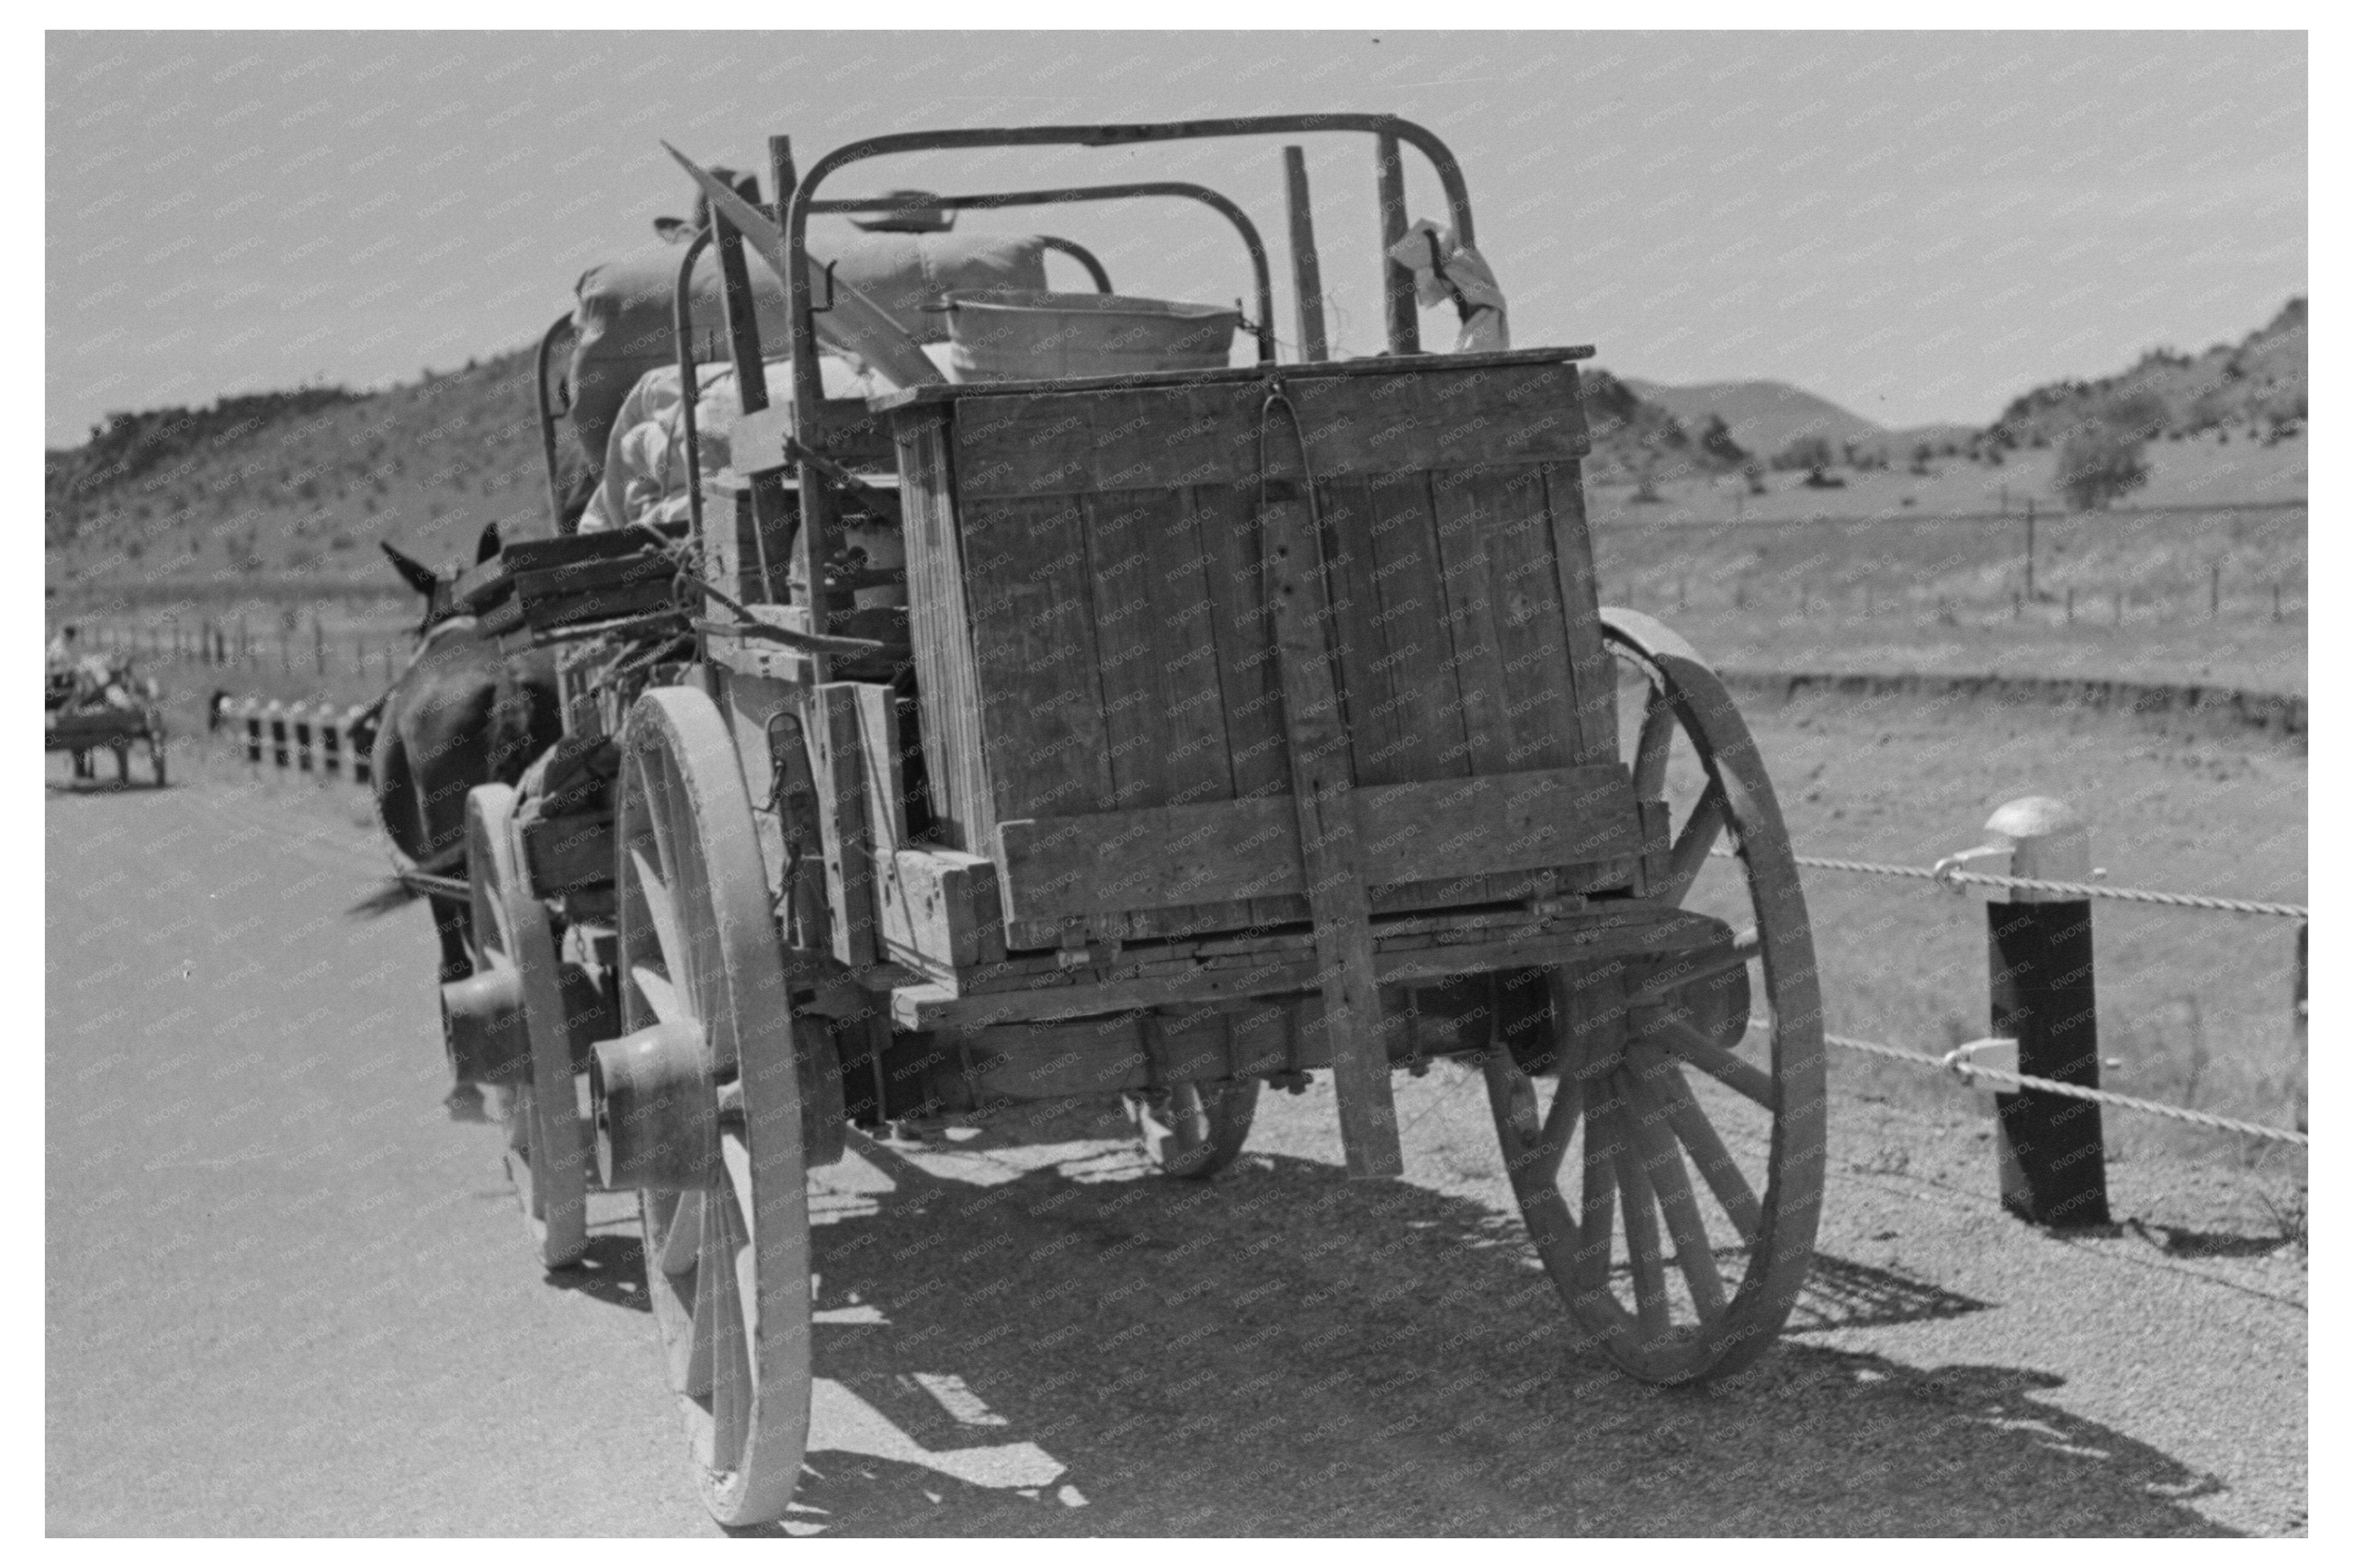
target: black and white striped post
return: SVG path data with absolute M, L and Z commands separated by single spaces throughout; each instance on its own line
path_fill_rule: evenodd
M 2020 1074 L 2096 1089 L 2099 1078 L 2091 902 L 2087 899 L 2026 889 L 2012 889 L 1988 906 L 1991 1033 L 2018 1041 Z M 2109 1225 L 2101 1109 L 2097 1103 L 2030 1089 L 1994 1096 L 2000 1197 L 2006 1209 L 2031 1223 L 2057 1228 Z M 2008 850 L 2008 876 L 2082 884 L 2091 881 L 2090 830 L 2083 816 L 2063 802 L 2038 795 L 2007 803 L 1987 823 L 1990 847 Z

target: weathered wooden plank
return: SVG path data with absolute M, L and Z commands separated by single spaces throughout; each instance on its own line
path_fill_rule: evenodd
M 1228 798 L 1233 794 L 1209 600 L 1190 512 L 1178 491 L 1142 491 L 1082 500 L 1105 731 L 1115 797 L 1123 807 L 1147 807 Z M 1233 929 L 1252 923 L 1247 904 L 1205 905 L 1176 903 L 1145 920 L 1122 919 L 1117 929 L 1091 934 L 1133 938 L 1178 930 Z
M 980 696 L 981 738 L 990 795 L 972 826 L 986 835 L 997 822 L 1065 811 L 1111 809 L 1115 803 L 1097 668 L 1100 659 L 1085 574 L 1087 558 L 1081 508 L 1068 498 L 971 504 L 964 516 L 964 558 Z
M 1368 489 L 1373 512 L 1366 542 L 1372 555 L 1377 603 L 1399 740 L 1394 757 L 1381 758 L 1367 784 L 1461 776 L 1469 772 L 1461 697 L 1456 685 L 1440 577 L 1441 564 L 1427 483 L 1419 473 L 1377 478 Z
M 1331 1062 L 1319 995 L 1271 1002 L 1250 1009 L 1151 1014 L 1153 1038 L 1145 1038 L 1142 1014 L 1078 1021 L 1008 1025 L 953 1032 L 946 1037 L 963 1047 L 971 1070 L 970 1087 L 980 1100 L 1015 1102 L 1146 1089 L 1162 1084 L 1256 1077 L 1289 1070 L 1329 1068 Z M 1390 1068 L 1405 1065 L 1417 1050 L 1424 1057 L 1482 1048 L 1492 1033 L 1492 1020 L 1426 1016 L 1418 1040 L 1409 1042 L 1400 1031 L 1391 1044 Z
M 1599 592 L 1578 462 L 1572 461 L 1545 468 L 1545 482 L 1579 721 L 1583 741 L 1579 754 L 1587 762 L 1612 761 L 1619 753 L 1615 660 L 1605 646 L 1599 616 Z
M 1324 552 L 1324 577 L 1330 614 L 1329 638 L 1336 657 L 1335 674 L 1348 742 L 1352 777 L 1358 785 L 1395 782 L 1415 776 L 1399 766 L 1398 754 L 1403 739 L 1394 686 L 1395 665 L 1383 635 L 1371 540 L 1375 519 L 1370 479 L 1345 476 L 1316 484 L 1316 506 Z
M 1005 823 L 998 830 L 1009 916 L 1021 921 L 1068 919 L 1092 913 L 1236 899 L 1305 894 L 1311 886 L 1293 803 L 1281 795 L 1188 806 L 1161 807 Z M 1347 820 L 1358 841 L 1358 866 L 1370 884 L 1388 885 L 1609 860 L 1641 853 L 1641 824 L 1625 773 L 1613 764 L 1352 788 Z
M 1496 610 L 1489 591 L 1489 563 L 1472 472 L 1457 470 L 1429 475 L 1439 547 L 1446 626 L 1463 716 L 1466 754 L 1474 774 L 1510 771 L 1511 729 L 1506 706 L 1510 695 L 1504 674 Z
M 1287 794 L 1290 775 L 1282 721 L 1282 690 L 1271 622 L 1266 610 L 1253 486 L 1226 484 L 1199 487 L 1184 492 L 1194 526 L 1193 542 L 1201 563 L 1221 700 L 1228 765 L 1235 798 L 1246 800 Z M 1304 921 L 1309 913 L 1303 897 L 1286 895 L 1251 900 L 1250 923 L 1262 926 Z
M 896 416 L 912 637 L 917 675 L 926 773 L 934 834 L 946 847 L 980 850 L 987 841 L 977 823 L 994 818 L 987 805 L 987 783 L 980 741 L 980 699 L 970 616 L 953 492 L 954 479 L 946 414 L 933 412 Z
M 995 864 L 987 858 L 960 852 L 917 847 L 899 849 L 891 859 L 880 899 L 883 956 L 955 985 L 961 994 L 960 972 L 1004 963 L 1003 925 Z
M 1321 985 L 1324 966 L 1316 956 L 1288 950 L 1260 963 L 1208 964 L 1090 984 L 1048 985 L 959 996 L 939 984 L 898 986 L 892 993 L 892 1020 L 902 1028 L 919 1030 L 977 1026 L 1028 1020 L 1082 1017 L 1135 1007 L 1204 1005 L 1314 992 Z M 1696 914 L 1651 906 L 1637 913 L 1572 917 L 1494 938 L 1398 949 L 1376 942 L 1373 967 L 1380 985 L 1410 984 L 1504 969 L 1542 968 L 1639 954 L 1667 958 L 1723 942 L 1723 923 Z
M 830 935 L 834 958 L 856 968 L 875 962 L 877 917 L 873 868 L 868 843 L 863 763 L 860 754 L 859 714 L 855 684 L 828 683 L 816 688 L 817 710 L 811 717 L 815 781 L 819 795 L 818 810 L 831 907 Z
M 577 889 L 612 883 L 614 878 L 613 820 L 608 813 L 530 821 L 523 825 L 522 835 L 527 882 L 535 896 L 548 898 Z
M 1568 765 L 1584 760 L 1582 741 L 1546 490 L 1540 468 L 1472 473 L 1458 491 L 1478 516 L 1505 689 L 1504 711 L 1512 764 L 1519 768 Z
M 901 734 L 896 693 L 887 685 L 857 682 L 853 688 L 868 812 L 867 818 L 871 845 L 878 861 L 884 861 L 909 844 L 903 766 L 904 748 Z
M 1353 805 L 1348 739 L 1328 642 L 1330 613 L 1324 550 L 1302 487 L 1277 481 L 1265 487 L 1260 510 L 1267 595 L 1274 624 L 1300 848 L 1314 917 L 1326 1033 L 1331 1051 L 1345 1156 L 1351 1177 L 1367 1179 L 1400 1174 L 1403 1169 L 1394 1100 L 1387 1067 L 1388 1026 L 1376 980 L 1371 919 Z
M 1086 392 L 1182 386 L 1263 385 L 1265 369 L 1253 366 L 1219 370 L 1156 373 L 1037 382 L 982 384 L 930 384 L 879 395 L 868 400 L 868 406 L 881 411 L 913 410 L 942 403 L 970 405 L 989 395 L 1025 396 L 1043 392 Z M 1377 378 L 1439 371 L 1456 372 L 1562 365 L 1595 357 L 1591 344 L 1501 351 L 1488 353 L 1368 357 L 1314 365 L 1282 366 L 1284 383 L 1296 385 L 1323 377 L 1351 379 Z
M 1040 393 L 959 402 L 957 449 L 959 492 L 965 500 L 1197 486 L 1254 476 L 1259 472 L 1258 427 L 1265 391 L 1261 379 Z M 1270 477 L 1335 479 L 1446 468 L 1569 462 L 1588 449 L 1571 364 L 1563 363 L 1478 368 L 1436 365 L 1412 376 L 1345 378 L 1286 375 L 1283 383 L 1301 414 L 1308 458 L 1303 468 L 1295 441 L 1271 445 L 1265 468 Z

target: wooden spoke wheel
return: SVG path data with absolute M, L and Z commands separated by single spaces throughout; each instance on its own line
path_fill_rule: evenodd
M 1515 1194 L 1543 1263 L 1577 1322 L 1619 1366 L 1645 1380 L 1673 1384 L 1731 1373 L 1755 1362 L 1782 1329 L 1810 1266 L 1825 1173 L 1823 1030 L 1810 925 L 1788 836 L 1756 746 L 1723 684 L 1685 642 L 1647 616 L 1605 608 L 1605 637 L 1618 665 L 1620 720 L 1639 798 L 1668 803 L 1672 848 L 1648 895 L 1723 921 L 1725 939 L 1715 949 L 1611 976 L 1560 972 L 1552 978 L 1554 1029 L 1541 1062 L 1489 1052 L 1487 1087 Z M 1531 1066 L 1556 1077 L 1548 1095 L 1528 1074 Z
M 707 697 L 688 687 L 651 689 L 634 705 L 622 737 L 618 889 L 623 1039 L 600 1047 L 593 1073 L 600 1161 L 612 1185 L 641 1185 L 647 1268 L 655 1315 L 707 1507 L 725 1525 L 771 1522 L 790 1504 L 806 1448 L 810 1392 L 810 1266 L 803 1135 L 789 996 L 749 801 L 726 724 Z M 620 1081 L 617 1069 L 635 1061 L 653 1063 L 643 1081 Z
M 549 911 L 523 885 L 513 819 L 515 791 L 501 784 L 470 790 L 466 816 L 475 970 L 513 970 L 518 976 L 529 1045 L 529 1067 L 508 1098 L 506 1163 L 543 1268 L 556 1268 L 576 1262 L 586 1250 L 588 1146 L 586 1124 L 580 1116 L 570 1046 L 570 1031 Z
M 1128 1116 L 1150 1161 L 1168 1175 L 1205 1180 L 1232 1164 L 1240 1156 L 1252 1123 L 1261 1085 L 1257 1078 L 1205 1082 L 1180 1082 L 1160 1091 L 1123 1095 Z

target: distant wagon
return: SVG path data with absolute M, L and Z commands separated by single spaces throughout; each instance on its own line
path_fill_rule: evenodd
M 1409 254 L 1400 152 L 1427 156 L 1451 208 L 1428 270 L 1485 284 L 1462 174 L 1437 137 L 1393 116 L 1335 115 L 885 135 L 830 153 L 797 182 L 783 139 L 772 142 L 773 214 L 712 181 L 712 220 L 679 259 L 670 387 L 638 456 L 643 507 L 619 493 L 598 530 L 509 545 L 454 587 L 487 627 L 558 653 L 565 734 L 521 784 L 476 789 L 468 808 L 474 973 L 444 987 L 449 1052 L 459 1077 L 511 1089 L 512 1165 L 549 1266 L 580 1255 L 590 1187 L 641 1194 L 649 1285 L 708 1504 L 730 1525 L 775 1520 L 789 1504 L 807 1436 L 812 1329 L 806 1180 L 858 1130 L 1124 1096 L 1148 1150 L 1173 1174 L 1206 1175 L 1240 1153 L 1261 1086 L 1331 1072 L 1350 1173 L 1402 1170 L 1391 1073 L 1446 1057 L 1478 1066 L 1529 1237 L 1575 1322 L 1630 1374 L 1665 1384 L 1718 1375 L 1752 1362 L 1779 1332 L 1810 1261 L 1824 1162 L 1821 1022 L 1805 903 L 1769 781 L 1725 687 L 1690 645 L 1647 616 L 1599 605 L 1580 478 L 1579 348 L 1421 353 L 1406 267 L 1387 258 L 1388 353 L 1286 363 L 1274 352 L 1264 248 L 1241 210 L 1203 187 L 1088 186 L 930 198 L 944 211 L 1188 193 L 1234 219 L 1254 263 L 1256 310 L 1118 296 L 1090 255 L 1097 292 L 945 289 L 945 358 L 809 249 L 812 214 L 887 206 L 819 197 L 846 165 L 890 154 L 1342 132 L 1373 139 L 1388 258 Z M 734 391 L 723 465 L 700 460 L 698 342 L 723 337 Z M 1304 315 L 1318 305 L 1302 174 L 1291 218 Z M 695 319 L 694 266 L 714 252 L 721 321 Z M 781 281 L 781 310 L 757 309 L 745 241 Z M 556 413 L 541 377 L 554 496 Z
M 90 754 L 105 750 L 114 752 L 119 783 L 130 782 L 132 750 L 144 747 L 154 784 L 161 788 L 166 784 L 166 728 L 158 689 L 152 680 L 141 677 L 127 659 L 89 655 L 77 659 L 53 660 L 47 678 L 45 696 L 45 752 L 70 753 L 72 778 L 85 780 L 95 777 Z

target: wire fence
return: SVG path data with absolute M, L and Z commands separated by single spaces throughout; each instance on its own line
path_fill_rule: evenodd
M 1832 1034 L 1823 1037 L 1831 1045 L 1961 1078 L 1966 1083 L 1978 1079 L 2103 1104 L 2215 1130 L 2304 1147 L 2310 1145 L 2308 1134 L 2154 1101 L 2136 1097 L 1974 1063 L 1968 1058 L 1967 1047 L 1940 1057 L 1907 1047 Z
M 1968 885 L 2086 900 L 2100 899 L 2204 911 L 2291 919 L 2309 924 L 2306 905 L 2115 886 L 2106 883 L 2051 880 L 1966 869 L 1966 861 L 1982 850 L 1945 858 L 1929 868 L 1802 854 L 1793 858 L 1799 868 L 1928 882 L 1959 894 Z M 2016 1048 L 2013 1040 L 1982 1041 L 1940 1056 L 1900 1046 L 1832 1034 L 1824 1037 L 1833 1046 L 1957 1077 L 2097 1103 L 2217 1131 L 2308 1148 L 2309 1134 L 1987 1065 L 1970 1059 L 1977 1047 L 1995 1045 Z M 2304 1025 L 2306 943 L 2299 940 L 2295 1016 L 2299 1031 Z M 1711 853 L 1722 858 L 1736 856 L 1736 848 L 1719 844 Z
M 1799 868 L 1930 881 L 1956 891 L 1968 884 L 2048 893 L 2080 899 L 2102 899 L 2172 907 L 2309 921 L 2308 908 L 2302 905 L 2113 886 L 2103 882 L 2057 881 L 1968 870 L 1959 863 L 1961 857 L 1950 857 L 1928 868 L 1803 855 L 1793 857 Z M 1712 853 L 1720 858 L 1730 857 L 1735 851 L 1720 845 Z

